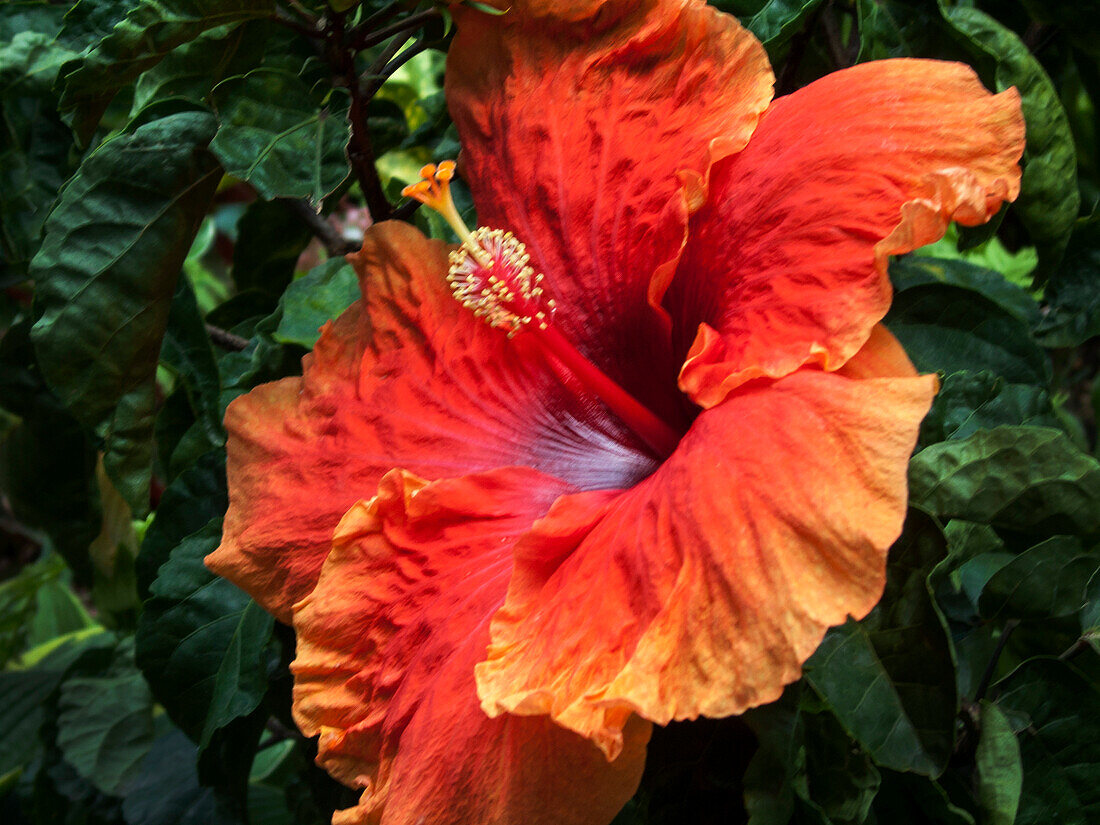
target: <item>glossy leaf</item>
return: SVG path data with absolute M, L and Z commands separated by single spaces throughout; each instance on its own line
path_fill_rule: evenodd
M 220 520 L 215 520 L 182 542 L 160 568 L 143 612 L 137 638 L 137 658 L 158 698 L 181 728 L 205 747 L 216 730 L 255 709 L 266 691 L 268 659 L 267 646 L 275 620 L 227 580 L 216 577 L 203 566 L 203 558 L 219 544 L 221 532 Z
M 249 205 L 237 224 L 237 242 L 234 247 L 232 273 L 234 282 L 240 291 L 253 290 L 263 294 L 265 311 L 269 312 L 275 309 L 282 294 L 294 277 L 298 260 L 314 236 L 303 221 L 286 202 L 258 200 Z
M 283 313 L 273 337 L 277 342 L 312 348 L 319 336 L 319 329 L 324 323 L 337 317 L 360 296 L 358 280 L 350 265 L 342 259 L 331 259 L 314 268 L 309 273 L 290 284 L 282 299 Z
M 762 8 L 744 23 L 767 47 L 775 48 L 783 44 L 798 31 L 808 17 L 820 4 L 820 0 L 767 0 Z
M 1002 711 L 994 704 L 982 702 L 980 714 L 980 737 L 975 758 L 978 799 L 987 825 L 1013 825 L 1018 810 L 1023 776 L 1019 745 L 1016 736 Z
M 107 471 L 137 516 L 147 511 L 155 404 L 154 375 L 179 271 L 220 177 L 220 170 L 205 148 L 214 128 L 210 116 L 198 113 L 181 113 L 158 120 L 104 143 L 86 158 L 75 178 L 66 185 L 58 205 L 47 222 L 45 240 L 31 267 L 37 283 L 36 304 L 38 319 L 32 333 L 43 372 L 63 403 L 103 440 Z
M 895 770 L 910 771 L 936 777 L 943 770 L 953 750 L 957 702 L 953 679 L 953 656 L 947 631 L 928 585 L 928 576 L 946 555 L 946 541 L 933 520 L 921 512 L 911 511 L 902 536 L 892 549 L 883 600 L 864 621 L 832 629 L 806 665 L 806 678 L 848 731 L 865 748 L 878 765 Z
M 889 269 L 890 277 L 896 291 L 901 292 L 921 286 L 938 284 L 965 289 L 981 295 L 1018 320 L 1030 327 L 1038 323 L 1041 316 L 1038 304 L 1027 291 L 1008 280 L 999 272 L 961 260 L 917 255 L 906 255 L 892 261 Z
M 925 446 L 947 440 L 966 438 L 980 430 L 991 429 L 1003 425 L 1027 425 L 1058 428 L 1059 424 L 1052 405 L 1049 392 L 1043 388 L 1031 385 L 1009 383 L 987 370 L 955 372 L 944 377 L 931 409 L 921 425 L 920 445 Z
M 227 80 L 215 88 L 214 99 L 220 127 L 210 147 L 228 172 L 250 183 L 266 198 L 282 197 L 307 198 L 317 206 L 345 180 L 350 170 L 346 150 L 350 135 L 347 95 L 342 90 L 314 91 L 299 76 L 288 71 L 264 68 L 255 70 L 244 76 Z
M 979 431 L 965 439 L 933 445 L 919 453 L 910 464 L 910 498 L 943 518 L 958 518 L 1020 530 L 1040 532 L 1048 530 L 1085 534 L 1100 532 L 1100 462 L 1077 449 L 1065 434 L 1053 429 L 1021 426 Z
M 1051 277 L 1046 293 L 1049 309 L 1039 325 L 1036 333 L 1040 342 L 1049 347 L 1074 347 L 1100 334 L 1100 237 L 1100 216 L 1078 222 L 1071 238 L 1061 265 Z
M 986 584 L 979 601 L 980 613 L 987 618 L 1009 618 L 1041 620 L 1075 614 L 1082 609 L 1087 600 L 1086 589 L 1088 582 L 1100 567 L 1100 550 L 1084 548 L 1080 540 L 1067 536 L 1054 536 L 1022 553 L 996 572 Z
M 1014 86 L 1020 91 L 1027 132 L 1021 193 L 1013 208 L 1023 221 L 1048 268 L 1060 258 L 1081 206 L 1076 177 L 1076 148 L 1067 117 L 1055 87 L 1040 63 L 1013 31 L 985 13 L 975 8 L 956 6 L 945 10 L 945 17 L 966 40 L 975 53 L 993 62 L 993 75 L 998 91 Z
M 885 323 L 903 345 L 918 369 L 925 372 L 938 371 L 948 374 L 968 369 L 987 369 L 1011 382 L 1044 386 L 1050 381 L 1050 368 L 1047 356 L 1031 339 L 1025 326 L 986 298 L 958 287 L 929 285 L 910 288 L 896 296 Z
M 1023 771 L 1022 792 L 1015 825 L 1049 825 L 1052 821 L 1065 825 L 1088 825 L 1100 818 L 1100 691 L 1070 666 L 1053 659 L 1034 659 L 1025 663 L 1001 682 L 997 705 L 1009 718 L 1018 732 Z
M 67 762 L 105 794 L 119 795 L 138 770 L 138 766 L 154 742 L 153 699 L 145 680 L 134 665 L 132 648 L 122 647 L 116 654 L 109 668 L 93 676 L 82 675 L 67 679 L 61 686 L 58 723 L 58 744 Z
M 86 142 L 91 136 L 107 106 L 120 89 L 160 61 L 174 48 L 193 40 L 207 30 L 231 23 L 272 15 L 274 11 L 272 0 L 141 0 L 111 31 L 65 73 L 61 108 L 69 113 L 74 131 Z

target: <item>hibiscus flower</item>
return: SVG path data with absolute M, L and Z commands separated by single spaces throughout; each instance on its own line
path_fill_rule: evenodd
M 734 714 L 777 697 L 832 625 L 867 614 L 883 591 L 886 551 L 900 533 L 906 505 L 906 465 L 937 381 L 918 374 L 880 321 L 890 304 L 887 257 L 934 241 L 951 220 L 979 224 L 1017 194 L 1024 129 L 1015 90 L 991 96 L 964 65 L 903 59 L 856 66 L 772 101 L 773 76 L 761 45 L 733 19 L 693 0 L 515 0 L 502 17 L 456 6 L 457 35 L 448 59 L 446 94 L 463 142 L 463 170 L 483 225 L 456 250 L 398 222 L 372 226 L 353 261 L 364 297 L 325 329 L 301 376 L 260 387 L 232 404 L 227 415 L 230 499 L 222 544 L 207 562 L 297 631 L 293 714 L 305 734 L 318 737 L 318 763 L 363 794 L 359 806 L 336 814 L 335 822 L 599 825 L 609 822 L 638 785 L 651 723 Z M 427 168 L 410 193 L 446 212 L 452 164 Z

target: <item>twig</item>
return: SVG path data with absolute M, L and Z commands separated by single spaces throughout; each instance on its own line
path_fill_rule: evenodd
M 283 200 L 298 216 L 322 243 L 330 257 L 339 257 L 354 252 L 358 248 L 356 244 L 344 238 L 332 224 L 302 200 L 287 199 Z
M 322 31 L 314 26 L 304 25 L 291 17 L 281 9 L 277 9 L 275 15 L 272 19 L 279 24 L 290 28 L 308 38 L 315 39 L 323 39 L 324 35 Z
M 398 34 L 415 29 L 421 28 L 427 23 L 440 18 L 440 12 L 434 8 L 413 15 L 385 27 L 371 31 L 365 23 L 349 32 L 349 43 L 358 50 L 366 49 L 380 44 Z
M 979 702 L 985 695 L 990 685 L 998 663 L 1010 636 L 1020 624 L 1019 620 L 1011 619 L 1006 622 L 999 639 L 975 692 L 974 703 Z
M 1061 654 L 1057 658 L 1062 661 L 1069 661 L 1075 658 L 1085 651 L 1089 649 L 1090 644 L 1083 636 Z
M 241 351 L 247 348 L 249 344 L 249 340 L 216 326 L 206 323 L 205 328 L 212 342 L 221 348 L 230 351 Z
M 834 4 L 830 1 L 822 16 L 822 21 L 830 54 L 836 69 L 848 68 L 851 64 L 848 54 L 848 50 L 842 42 L 841 35 L 837 22 L 832 13 Z

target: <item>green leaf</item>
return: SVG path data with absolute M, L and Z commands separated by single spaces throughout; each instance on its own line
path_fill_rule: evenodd
M 984 618 L 1006 618 L 1044 620 L 1078 613 L 1087 601 L 1086 586 L 1100 566 L 1100 553 L 1095 549 L 1085 550 L 1078 539 L 1067 536 L 1054 536 L 1022 553 L 997 571 L 988 581 L 979 599 L 979 611 Z
M 214 128 L 210 115 L 190 112 L 165 117 L 106 142 L 86 158 L 75 178 L 64 187 L 59 204 L 46 222 L 46 236 L 31 268 L 36 281 L 37 323 L 32 334 L 43 373 L 65 406 L 104 441 L 106 470 L 138 517 L 147 512 L 155 409 L 155 371 L 179 271 L 220 177 L 220 169 L 205 148 Z
M 978 800 L 984 816 L 982 825 L 1014 825 L 1019 804 L 1023 777 L 1020 750 L 1015 734 L 1001 710 L 996 705 L 983 701 L 981 705 L 981 731 L 975 759 L 977 791 Z
M 1031 327 L 1038 323 L 1041 317 L 1038 304 L 1027 291 L 1009 281 L 999 272 L 958 259 L 952 259 L 922 255 L 907 255 L 892 260 L 889 270 L 891 280 L 897 292 L 902 292 L 916 287 L 936 284 L 960 288 L 978 293 L 1021 322 Z
M 874 802 L 875 823 L 897 825 L 975 825 L 975 820 L 967 811 L 953 804 L 942 786 L 938 783 L 916 775 L 883 770 L 882 775 L 882 787 Z
M 953 286 L 926 286 L 910 287 L 896 296 L 885 323 L 899 340 L 919 370 L 928 372 L 937 371 L 947 374 L 964 370 L 988 369 L 1012 383 L 1046 386 L 1050 380 L 1050 368 L 1048 356 L 1030 337 L 1027 327 L 988 299 L 969 290 Z
M 946 376 L 928 414 L 921 424 L 919 443 L 924 446 L 948 440 L 966 438 L 978 431 L 1004 425 L 1026 425 L 1058 428 L 1059 424 L 1048 391 L 1038 386 L 1009 383 L 988 370 L 956 372 Z
M 265 312 L 274 311 L 281 296 L 294 277 L 297 261 L 314 236 L 302 219 L 287 202 L 258 200 L 249 205 L 237 223 L 237 242 L 234 248 L 232 275 L 239 291 L 256 290 L 266 295 Z
M 1078 222 L 1066 250 L 1062 263 L 1050 277 L 1045 294 L 1049 310 L 1036 329 L 1036 336 L 1043 345 L 1049 347 L 1075 347 L 1100 334 L 1100 214 Z
M 291 283 L 281 301 L 283 312 L 278 326 L 273 335 L 276 341 L 286 344 L 297 344 L 311 350 L 318 338 L 320 327 L 328 321 L 336 318 L 360 296 L 358 279 L 352 267 L 343 259 L 330 259 L 316 267 L 304 276 Z
M 142 615 L 137 636 L 137 659 L 160 701 L 179 726 L 205 748 L 215 731 L 258 707 L 266 689 L 270 639 L 274 620 L 237 587 L 206 570 L 202 559 L 217 547 L 222 532 L 219 518 L 182 542 L 160 568 Z
M 933 42 L 942 49 L 942 20 L 927 4 L 907 2 L 903 0 L 857 0 L 858 26 L 860 41 L 859 62 L 892 58 L 926 56 Z
M 1100 462 L 1077 449 L 1063 432 L 1047 428 L 1022 426 L 980 431 L 965 439 L 934 445 L 923 450 L 910 462 L 910 499 L 933 512 L 942 519 L 957 518 L 1023 531 L 1086 534 L 1100 532 Z
M 289 71 L 264 68 L 222 82 L 213 92 L 220 127 L 210 147 L 229 173 L 252 184 L 267 199 L 278 197 L 306 198 L 317 206 L 348 177 L 350 170 L 346 149 L 350 136 L 349 99 L 344 90 L 319 85 L 312 90 L 301 77 Z
M 210 30 L 191 42 L 183 44 L 167 54 L 163 60 L 142 74 L 136 80 L 130 115 L 135 116 L 154 102 L 170 99 L 182 99 L 197 105 L 203 105 L 216 85 L 228 77 L 243 73 L 260 63 L 269 35 L 269 22 L 261 20 L 253 20 L 237 25 L 229 25 Z
M 40 656 L 37 651 L 25 657 L 35 663 L 34 668 L 0 671 L 0 774 L 4 774 L 30 762 L 40 750 L 39 730 L 46 721 L 46 702 L 58 687 L 72 663 L 87 650 L 100 649 L 114 645 L 114 637 L 100 628 L 96 628 L 73 634 L 50 646 L 49 652 Z
M 163 493 L 152 523 L 145 534 L 137 563 L 139 593 L 146 597 L 161 565 L 167 561 L 171 552 L 186 538 L 199 530 L 212 519 L 219 518 L 225 513 L 228 505 L 225 470 L 225 453 L 219 450 L 210 452 L 202 456 L 190 467 L 182 471 Z
M 772 48 L 782 45 L 801 29 L 807 19 L 820 4 L 821 0 L 768 0 L 758 12 L 745 22 L 745 26 L 765 45 Z
M 0 583 L 0 667 L 4 667 L 26 649 L 74 631 L 91 626 L 93 622 L 75 595 L 63 581 L 67 568 L 59 556 L 51 555 L 25 567 L 14 576 Z
M 203 435 L 200 453 L 222 446 L 225 439 L 220 403 L 220 376 L 210 341 L 192 289 L 186 278 L 180 278 L 171 305 L 160 356 L 161 363 L 171 369 L 184 389 Z
M 154 738 L 153 699 L 148 686 L 134 665 L 132 647 L 121 646 L 108 669 L 93 676 L 75 676 L 62 683 L 60 692 L 57 742 L 67 762 L 104 793 L 118 795 L 137 772 L 138 766 L 151 747 Z
M 806 678 L 848 731 L 882 767 L 934 776 L 942 772 L 952 754 L 958 701 L 954 686 L 954 659 L 946 626 L 934 601 L 928 579 L 932 571 L 946 556 L 946 540 L 933 519 L 918 511 L 910 511 L 902 537 L 891 550 L 885 591 L 879 606 L 861 623 L 850 622 L 829 632 L 818 651 L 806 664 Z
M 965 39 L 974 56 L 992 62 L 992 73 L 998 92 L 1016 86 L 1022 97 L 1022 106 L 1027 130 L 1021 193 L 1013 208 L 1027 229 L 1040 254 L 1040 265 L 1048 269 L 1060 258 L 1080 209 L 1080 197 L 1077 185 L 1077 165 L 1075 144 L 1067 116 L 1053 84 L 1041 65 L 1015 33 L 983 12 L 971 7 L 955 6 L 944 10 L 945 18 Z
M 71 118 L 71 124 L 82 141 L 88 141 L 107 106 L 118 91 L 161 60 L 176 47 L 193 40 L 207 30 L 228 24 L 274 15 L 272 0 L 142 0 L 111 31 L 65 73 L 61 107 Z
M 171 730 L 158 738 L 141 764 L 138 775 L 128 789 L 123 805 L 123 812 L 127 825 L 240 825 L 240 820 L 231 813 L 229 808 L 213 788 L 201 786 L 196 768 L 197 749 L 179 730 Z
M 1036 658 L 1025 663 L 997 685 L 1002 691 L 996 703 L 1017 729 L 1023 771 L 1022 791 L 1015 825 L 1089 825 L 1100 819 L 1100 692 L 1074 669 L 1054 659 Z

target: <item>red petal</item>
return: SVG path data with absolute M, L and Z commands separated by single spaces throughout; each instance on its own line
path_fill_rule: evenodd
M 516 547 L 516 568 L 504 608 L 494 617 L 488 659 L 477 667 L 478 692 L 488 713 L 544 714 L 594 740 L 610 755 L 618 749 L 620 727 L 633 711 L 656 723 L 699 716 L 724 717 L 776 698 L 818 644 L 827 626 L 867 614 L 882 592 L 887 547 L 899 536 L 906 507 L 906 469 L 920 421 L 930 405 L 936 382 L 933 376 L 917 377 L 888 332 L 880 329 L 843 373 L 804 369 L 778 380 L 743 385 L 718 407 L 702 412 L 676 452 L 655 475 L 613 500 L 592 501 L 592 494 L 563 497 Z
M 230 503 L 221 547 L 207 559 L 211 569 L 235 582 L 283 621 L 289 621 L 291 605 L 312 589 L 339 519 L 356 500 L 371 497 L 384 473 L 399 465 L 423 477 L 451 477 L 502 466 L 526 465 L 584 487 L 624 486 L 652 471 L 654 463 L 631 433 L 589 401 L 571 394 L 540 357 L 533 357 L 522 335 L 512 339 L 482 322 L 453 298 L 445 281 L 448 248 L 405 224 L 387 223 L 369 229 L 361 252 L 351 258 L 362 278 L 367 305 L 357 304 L 325 330 L 312 356 L 306 358 L 304 377 L 262 386 L 231 404 L 227 417 Z
M 920 60 L 893 60 L 865 64 L 830 75 L 771 105 L 745 151 L 715 166 L 708 205 L 692 218 L 690 243 L 665 303 L 677 323 L 682 353 L 696 335 L 680 377 L 680 386 L 705 408 L 719 403 L 733 388 L 754 377 L 780 377 L 809 362 L 834 370 L 857 351 L 888 308 L 891 292 L 886 270 L 887 258 L 939 239 L 951 219 L 970 225 L 983 222 L 1018 191 L 1024 128 L 1016 90 L 990 96 L 966 65 Z
M 496 18 L 471 9 L 455 9 L 458 34 L 448 55 L 447 94 L 463 143 L 462 163 L 483 225 L 510 229 L 525 243 L 559 305 L 557 324 L 582 352 L 643 402 L 665 414 L 674 400 L 676 364 L 669 357 L 667 323 L 649 304 L 659 302 L 683 246 L 687 215 L 712 160 L 741 149 L 771 97 L 773 78 L 763 47 L 733 19 L 696 0 L 545 2 L 512 3 L 508 13 Z
M 649 729 L 639 719 L 628 732 L 629 750 L 612 764 L 590 743 L 544 718 L 507 717 L 490 720 L 479 707 L 472 670 L 488 644 L 488 621 L 503 599 L 511 570 L 511 545 L 568 485 L 530 470 L 514 468 L 430 484 L 398 470 L 385 476 L 375 499 L 355 505 L 342 520 L 315 591 L 294 608 L 299 654 L 291 668 L 295 675 L 294 714 L 306 735 L 320 735 L 318 762 L 344 782 L 365 789 L 360 805 L 338 817 L 337 822 L 401 825 L 428 822 L 438 825 L 605 825 L 632 794 L 640 778 Z

